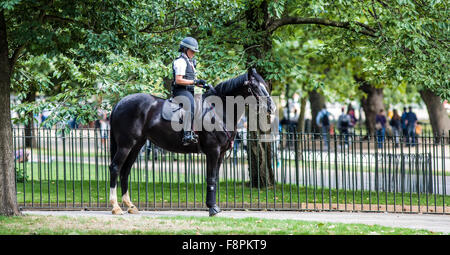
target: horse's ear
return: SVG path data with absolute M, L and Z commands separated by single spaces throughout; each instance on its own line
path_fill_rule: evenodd
M 253 78 L 254 71 L 255 73 L 255 68 L 253 67 L 249 67 L 247 72 L 248 78 L 249 81 L 252 76 Z

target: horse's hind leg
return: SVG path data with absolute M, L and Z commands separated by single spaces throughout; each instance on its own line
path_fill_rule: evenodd
M 114 214 L 123 214 L 122 210 L 118 204 L 117 199 L 117 195 L 116 191 L 117 187 L 117 177 L 121 171 L 122 167 L 124 164 L 130 151 L 130 148 L 125 148 L 121 147 L 123 148 L 118 148 L 118 149 L 110 165 L 110 202 L 113 207 L 112 212 Z
M 134 163 L 143 145 L 144 145 L 146 141 L 145 138 L 142 142 L 142 140 L 135 145 L 132 149 L 127 158 L 124 164 L 120 173 L 120 180 L 122 192 L 122 200 L 128 208 L 128 213 L 132 214 L 136 214 L 139 212 L 137 208 L 131 201 L 128 191 L 128 177 L 131 171 L 132 166 Z

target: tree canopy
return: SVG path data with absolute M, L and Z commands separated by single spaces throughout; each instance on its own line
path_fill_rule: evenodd
M 406 91 L 404 85 L 430 89 L 443 99 L 449 99 L 448 67 L 448 13 L 445 1 L 331 1 L 158 1 L 111 1 L 105 2 L 79 1 L 72 3 L 65 1 L 43 1 L 9 0 L 0 4 L 5 13 L 7 23 L 10 61 L 13 77 L 12 84 L 15 91 L 19 92 L 33 84 L 38 93 L 54 96 L 49 101 L 78 107 L 80 99 L 86 101 L 83 105 L 90 105 L 89 100 L 93 95 L 99 95 L 114 102 L 127 93 L 139 91 L 164 95 L 164 85 L 171 76 L 171 62 L 176 55 L 179 41 L 188 34 L 199 38 L 201 51 L 198 57 L 200 76 L 214 83 L 244 71 L 248 65 L 259 66 L 273 84 L 274 93 L 281 93 L 287 82 L 308 90 L 320 87 L 333 101 L 347 99 L 349 90 L 355 98 L 358 93 L 351 74 L 357 73 L 378 87 L 388 87 L 397 91 Z M 34 60 L 35 69 L 45 58 L 47 69 L 32 75 L 28 69 Z M 78 115 L 89 117 L 92 108 L 88 107 Z M 254 53 L 266 50 L 261 54 Z M 262 45 L 269 43 L 270 47 Z

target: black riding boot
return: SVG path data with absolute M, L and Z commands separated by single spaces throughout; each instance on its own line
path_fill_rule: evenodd
M 184 136 L 182 140 L 183 145 L 186 146 L 187 146 L 192 143 L 196 143 L 199 141 L 197 140 L 198 136 L 192 131 L 184 131 Z

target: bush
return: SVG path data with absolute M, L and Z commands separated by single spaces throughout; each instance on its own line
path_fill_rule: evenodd
M 17 183 L 23 183 L 25 179 L 27 182 L 28 180 L 28 176 L 25 174 L 24 176 L 24 169 L 19 167 L 20 168 L 15 168 L 15 172 L 16 180 Z

